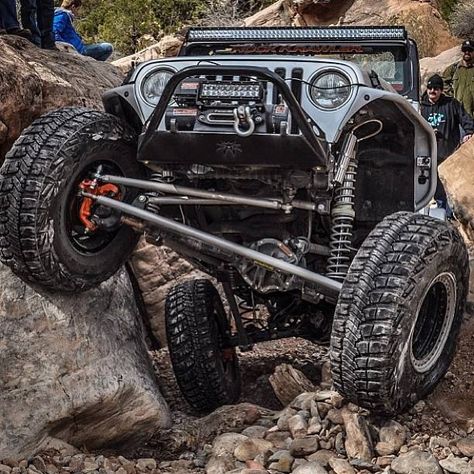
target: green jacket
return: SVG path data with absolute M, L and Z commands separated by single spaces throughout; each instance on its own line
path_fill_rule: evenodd
M 445 82 L 445 93 L 454 97 L 463 104 L 465 109 L 471 117 L 474 117 L 474 66 L 466 67 L 461 62 L 453 64 L 446 69 L 443 74 L 443 79 Z

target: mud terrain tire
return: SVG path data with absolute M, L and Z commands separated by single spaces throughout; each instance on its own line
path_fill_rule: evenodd
M 469 275 L 468 255 L 462 237 L 452 225 L 423 215 L 401 212 L 386 218 L 374 228 L 362 245 L 351 265 L 336 307 L 331 338 L 331 360 L 333 380 L 337 390 L 349 400 L 378 414 L 393 414 L 403 410 L 431 392 L 450 365 L 454 354 L 468 289 Z
M 136 177 L 143 175 L 140 166 L 136 160 L 136 138 L 134 133 L 126 127 L 115 116 L 84 108 L 65 108 L 46 114 L 25 129 L 8 154 L 0 171 L 0 259 L 25 281 L 55 290 L 72 291 L 86 290 L 105 280 L 115 273 L 134 248 L 137 238 L 130 228 L 123 226 L 112 232 L 97 234 L 88 240 L 88 236 L 75 239 L 73 225 L 68 220 L 78 197 L 78 185 L 85 173 L 99 162 L 125 176 Z M 126 190 L 121 200 L 131 201 L 131 192 Z
M 199 412 L 207 413 L 222 405 L 235 403 L 240 395 L 240 376 L 238 360 L 235 348 L 228 346 L 229 326 L 221 299 L 216 289 L 208 279 L 194 279 L 175 286 L 170 291 L 167 297 L 165 311 L 167 340 L 174 372 L 181 392 L 192 408 Z

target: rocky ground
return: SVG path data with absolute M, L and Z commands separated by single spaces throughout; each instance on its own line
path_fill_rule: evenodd
M 101 452 L 91 453 L 68 446 L 52 449 L 20 462 L 5 459 L 0 462 L 0 474 L 76 473 L 125 474 L 143 473 L 204 474 L 276 474 L 283 473 L 306 474 L 365 474 L 381 472 L 395 474 L 474 474 L 474 368 L 472 364 L 474 337 L 473 299 L 471 293 L 456 357 L 448 372 L 433 394 L 406 413 L 394 419 L 377 418 L 349 403 L 332 391 L 328 367 L 328 348 L 295 338 L 259 344 L 254 350 L 240 354 L 243 389 L 240 405 L 220 409 L 204 418 L 197 417 L 182 398 L 173 375 L 167 349 L 151 353 L 163 394 L 173 410 L 174 425 L 171 430 L 159 432 L 148 444 L 133 452 Z M 273 390 L 269 380 L 276 368 L 288 364 L 305 375 L 316 386 L 313 391 L 301 394 L 284 407 Z

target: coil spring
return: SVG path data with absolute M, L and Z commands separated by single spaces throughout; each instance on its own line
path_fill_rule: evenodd
M 158 173 L 152 173 L 149 180 L 161 183 L 169 183 L 174 182 L 175 178 L 172 172 L 162 172 Z M 159 211 L 159 206 L 148 201 L 146 205 L 146 210 L 151 212 L 158 213 Z M 158 193 L 151 191 L 143 194 L 148 197 L 156 197 Z
M 351 262 L 353 226 L 355 215 L 354 207 L 355 199 L 355 188 L 357 169 L 357 163 L 352 159 L 345 174 L 344 181 L 335 191 L 334 202 L 331 214 L 332 218 L 331 225 L 330 248 L 330 255 L 328 259 L 327 272 L 328 277 L 341 281 L 345 279 Z

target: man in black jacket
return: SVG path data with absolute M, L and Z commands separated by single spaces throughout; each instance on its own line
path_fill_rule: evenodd
M 452 154 L 461 142 L 461 128 L 464 130 L 465 135 L 462 140 L 464 142 L 470 139 L 474 131 L 474 121 L 467 113 L 461 103 L 453 97 L 446 96 L 443 92 L 444 83 L 442 77 L 436 74 L 428 79 L 426 92 L 423 94 L 421 102 L 421 111 L 422 115 L 430 124 L 434 130 L 437 138 L 438 154 L 437 152 L 438 165 L 442 163 L 448 156 Z M 450 210 L 447 204 L 447 200 L 446 193 L 438 177 L 438 182 L 435 197 L 439 205 L 447 209 L 447 213 L 450 214 Z

